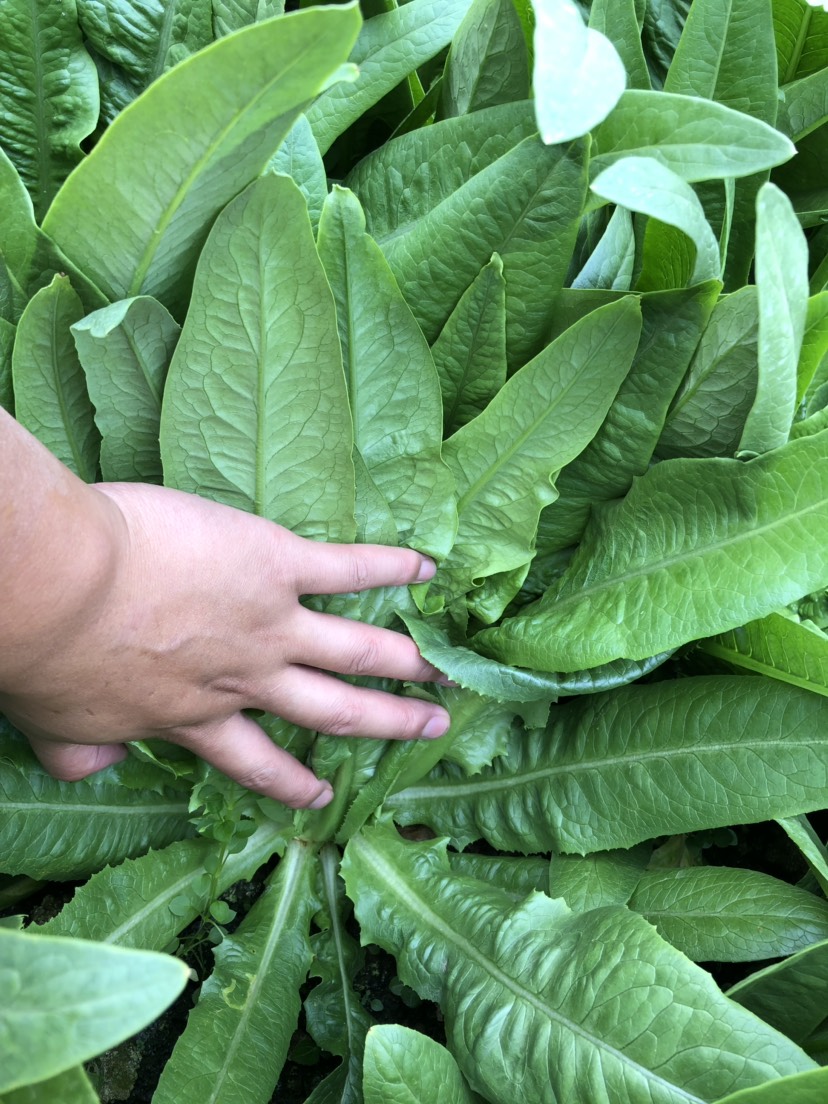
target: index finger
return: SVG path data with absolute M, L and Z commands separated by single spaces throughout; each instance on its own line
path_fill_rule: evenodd
M 436 565 L 429 557 L 410 549 L 368 544 L 339 544 L 302 540 L 302 556 L 297 566 L 296 583 L 299 594 L 328 594 L 347 593 L 387 586 L 400 586 L 428 581 L 435 575 Z

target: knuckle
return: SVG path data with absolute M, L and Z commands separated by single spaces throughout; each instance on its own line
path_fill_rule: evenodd
M 272 766 L 267 764 L 259 764 L 248 769 L 238 777 L 238 782 L 247 789 L 260 793 L 268 794 L 273 792 L 279 786 L 280 778 L 280 772 Z
M 371 637 L 362 640 L 355 646 L 350 664 L 351 672 L 356 675 L 369 675 L 375 673 L 379 668 L 382 656 L 382 649 L 378 641 Z
M 339 699 L 330 705 L 325 723 L 321 727 L 324 732 L 334 735 L 352 735 L 359 732 L 362 721 L 361 712 L 354 702 L 346 699 Z
M 370 564 L 368 558 L 364 552 L 358 551 L 354 551 L 351 555 L 348 573 L 350 586 L 352 590 L 358 591 L 366 589 L 370 586 L 372 574 Z

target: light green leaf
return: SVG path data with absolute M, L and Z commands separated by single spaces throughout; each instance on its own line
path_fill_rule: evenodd
M 522 900 L 531 892 L 546 892 L 549 884 L 549 862 L 547 858 L 533 857 L 516 857 L 496 855 L 482 855 L 471 852 L 460 852 L 448 851 L 447 857 L 452 870 L 460 876 L 489 883 L 509 894 L 516 901 Z
M 453 39 L 446 64 L 442 88 L 442 113 L 444 117 L 462 115 L 502 103 L 511 103 L 527 99 L 529 95 L 529 72 L 527 50 L 520 21 L 512 0 L 473 0 Z
M 23 1087 L 0 1096 L 0 1104 L 70 1104 L 100 1104 L 99 1098 L 86 1074 L 80 1065 L 47 1080 Z
M 164 76 L 109 127 L 94 150 L 62 188 L 43 224 L 60 248 L 113 300 L 146 293 L 160 299 L 176 315 L 186 305 L 193 268 L 211 223 L 225 204 L 259 174 L 296 119 L 318 93 L 343 76 L 339 68 L 354 41 L 360 21 L 355 5 L 301 12 L 253 26 L 220 40 Z M 175 127 L 159 127 L 159 120 L 175 119 Z
M 797 396 L 797 371 L 808 311 L 808 249 L 806 239 L 787 197 L 775 185 L 767 184 L 760 191 L 757 201 L 757 226 L 755 271 L 759 305 L 758 378 L 756 397 L 745 424 L 737 455 L 752 457 L 778 447 L 787 441 L 795 412 Z
M 270 1100 L 300 1013 L 299 987 L 304 983 L 312 959 L 307 929 L 315 906 L 311 878 L 314 850 L 301 840 L 292 841 L 270 883 L 235 933 L 226 937 L 215 952 L 216 968 L 202 986 L 199 998 L 164 1070 L 153 1098 L 155 1104 L 181 1104 L 181 1100 L 220 1101 L 225 1104 L 266 1104 Z
M 269 166 L 272 171 L 291 176 L 299 187 L 306 200 L 313 230 L 317 232 L 322 209 L 328 190 L 325 167 L 311 127 L 305 115 L 300 115 L 272 159 Z
M 304 198 L 290 178 L 269 173 L 249 187 L 218 217 L 200 258 L 188 316 L 169 371 L 161 417 L 161 449 L 166 483 L 265 516 L 307 537 L 348 541 L 354 537 L 351 422 L 337 334 L 334 301 L 316 252 Z M 221 329 L 212 321 L 221 310 Z
M 823 893 L 828 895 L 828 851 L 804 814 L 797 817 L 778 818 L 778 823 L 797 847 L 807 862 L 814 877 Z
M 806 0 L 774 0 L 773 18 L 777 49 L 779 80 L 780 85 L 785 85 L 798 78 L 804 77 L 825 67 L 828 63 L 828 14 L 816 8 Z
M 426 1100 L 440 1101 L 440 1104 L 473 1104 L 481 1099 L 470 1090 L 450 1052 L 434 1040 L 415 1031 L 397 1024 L 383 1024 L 372 1028 L 366 1039 L 364 1074 L 364 1088 L 365 1104 L 419 1104 Z
M 701 203 L 691 187 L 675 173 L 655 159 L 646 157 L 626 157 L 615 162 L 597 176 L 591 186 L 592 191 L 607 200 L 659 220 L 680 230 L 692 240 L 696 248 L 696 258 L 692 276 L 692 283 L 715 279 L 720 275 L 720 261 L 718 243 L 706 218 Z
M 503 702 L 552 701 L 559 696 L 595 693 L 621 686 L 640 678 L 669 657 L 662 654 L 640 663 L 623 660 L 578 673 L 558 675 L 506 666 L 480 655 L 455 640 L 432 619 L 421 619 L 402 612 L 401 617 L 423 656 L 460 686 L 492 699 Z
M 162 477 L 158 440 L 162 395 L 165 375 L 180 334 L 180 328 L 162 305 L 151 297 L 141 296 L 114 304 L 88 315 L 70 328 L 94 407 L 95 422 L 102 436 L 100 462 L 103 480 L 111 481 L 135 481 L 161 483 Z
M 589 17 L 590 28 L 603 34 L 614 44 L 626 71 L 628 86 L 650 90 L 651 82 L 642 45 L 640 12 L 646 6 L 639 0 L 592 0 Z
M 165 848 L 102 870 L 76 891 L 74 896 L 58 915 L 36 930 L 51 935 L 70 935 L 122 946 L 161 950 L 169 946 L 175 936 L 207 909 L 211 891 L 218 897 L 241 879 L 251 879 L 262 864 L 268 861 L 283 842 L 283 830 L 267 822 L 255 832 L 240 851 L 228 856 L 218 870 L 214 884 L 209 876 L 205 876 L 205 863 L 218 857 L 219 845 L 204 839 L 179 841 Z M 171 909 L 173 901 L 179 901 L 174 913 Z
M 473 0 L 409 0 L 405 5 L 366 21 L 350 54 L 350 60 L 360 71 L 355 83 L 327 90 L 309 109 L 307 113 L 321 152 L 326 154 L 335 139 L 370 108 L 415 70 L 449 44 Z
M 140 765 L 130 759 L 75 783 L 60 782 L 47 775 L 34 758 L 25 740 L 0 716 L 0 826 L 0 851 L 3 873 L 24 873 L 34 878 L 60 880 L 82 878 L 105 866 L 165 845 L 192 834 L 187 818 L 187 796 L 168 789 L 160 793 L 135 787 L 125 798 L 124 790 Z
M 490 1100 L 508 1099 L 516 1104 L 536 1104 L 540 1100 L 597 1103 L 615 1098 L 648 1101 L 654 1104 L 696 1104 L 734 1089 L 815 1067 L 796 1046 L 723 998 L 711 978 L 662 941 L 650 925 L 626 909 L 611 907 L 580 915 L 538 893 L 515 905 L 506 894 L 476 881 L 461 879 L 450 871 L 442 845 L 410 845 L 388 830 L 362 833 L 350 842 L 344 864 L 345 879 L 366 938 L 396 955 L 401 978 L 425 998 L 439 1001 L 445 1016 L 448 1042 L 472 1087 Z M 630 1013 L 630 994 L 635 993 L 635 1016 Z
M 8 0 L 3 6 L 3 34 L 0 40 L 0 143 L 16 165 L 30 194 L 37 217 L 41 219 L 53 197 L 69 173 L 83 159 L 80 144 L 95 128 L 99 107 L 96 68 L 84 46 L 74 0 L 43 0 L 35 5 L 28 0 Z
M 377 239 L 428 341 L 434 342 L 461 296 L 496 251 L 502 257 L 506 282 L 507 349 L 512 369 L 520 366 L 544 344 L 551 320 L 553 299 L 563 284 L 585 196 L 585 153 L 583 143 L 545 149 L 535 136 L 519 141 L 520 131 L 528 129 L 525 110 L 514 104 L 505 109 L 494 108 L 425 128 L 431 133 L 428 141 L 409 134 L 386 145 L 381 155 L 370 158 L 348 180 L 365 207 L 369 232 Z M 456 148 L 470 134 L 474 144 L 467 153 Z M 491 129 L 503 123 L 508 133 L 492 138 Z M 386 192 L 381 173 L 392 176 Z M 425 191 L 419 190 L 419 180 L 428 175 Z M 406 181 L 399 191 L 393 179 Z
M 821 1068 L 767 1083 L 756 1087 L 739 1091 L 721 1099 L 717 1104 L 780 1104 L 783 1100 L 785 1104 L 822 1104 L 828 1091 L 828 1068 Z
M 727 456 L 734 454 L 755 395 L 758 370 L 758 301 L 755 287 L 746 287 L 719 300 L 703 333 L 688 372 L 670 408 L 656 451 L 658 458 Z
M 631 212 L 622 206 L 618 206 L 612 216 L 605 232 L 592 254 L 578 275 L 572 282 L 571 287 L 578 289 L 605 289 L 628 291 L 631 285 L 635 255 L 635 240 Z
M 629 901 L 629 907 L 643 915 L 672 944 L 695 961 L 752 961 L 792 954 L 828 936 L 828 902 L 804 890 L 755 871 L 720 867 L 692 867 L 683 869 L 647 872 L 643 875 Z
M 594 131 L 591 176 L 596 175 L 623 156 L 650 157 L 660 161 L 687 182 L 748 176 L 788 160 L 796 152 L 791 142 L 768 124 L 711 101 L 663 92 L 629 90 L 623 94 L 614 112 Z
M 712 283 L 686 290 L 650 293 L 641 297 L 642 334 L 630 370 L 622 382 L 605 419 L 587 448 L 560 472 L 556 480 L 557 500 L 541 512 L 536 545 L 543 553 L 566 548 L 579 542 L 593 506 L 625 495 L 634 479 L 646 472 L 664 425 L 667 409 L 708 322 L 720 285 Z
M 49 1079 L 130 1037 L 158 1016 L 183 989 L 189 972 L 184 962 L 149 952 L 113 948 L 73 939 L 60 939 L 0 928 L 0 968 L 4 981 L 4 999 L 0 1014 L 0 1032 L 3 1038 L 3 1064 L 0 1073 L 0 1093 L 34 1082 Z
M 774 964 L 752 974 L 729 989 L 726 996 L 743 1005 L 768 1023 L 782 1031 L 795 1041 L 801 1043 L 818 1027 L 825 1017 L 825 993 L 828 986 L 828 940 L 814 944 L 781 962 Z
M 37 292 L 26 307 L 18 325 L 12 358 L 12 372 L 16 418 L 60 460 L 87 482 L 93 482 L 97 475 L 100 436 L 97 430 L 84 376 L 69 328 L 84 315 L 82 304 L 67 276 L 56 276 L 49 286 Z
M 586 446 L 600 425 L 629 367 L 637 345 L 641 326 L 640 308 L 632 296 L 593 312 L 563 334 L 509 380 L 480 416 L 456 432 L 444 446 L 444 456 L 457 481 L 459 525 L 456 541 L 431 590 L 459 596 L 490 575 L 520 567 L 531 560 L 540 510 L 557 496 L 552 484 L 554 473 L 571 460 Z
M 353 422 L 354 442 L 376 487 L 385 498 L 395 518 L 400 541 L 441 557 L 447 554 L 457 529 L 452 474 L 441 459 L 442 414 L 439 382 L 429 348 L 376 243 L 365 232 L 364 218 L 358 200 L 348 191 L 337 187 L 325 203 L 319 233 L 319 253 L 336 302 L 336 315 Z
M 699 643 L 701 650 L 732 665 L 809 690 L 828 697 L 828 636 L 814 625 L 779 613 L 771 613 L 766 617 Z
M 284 0 L 212 0 L 214 30 L 217 37 L 231 33 L 244 27 L 284 13 L 285 4 Z
M 401 824 L 426 824 L 462 846 L 482 837 L 499 849 L 533 852 L 551 850 L 584 853 L 629 846 L 654 837 L 793 815 L 823 807 L 828 759 L 825 720 L 828 710 L 820 697 L 762 678 L 713 676 L 626 687 L 598 697 L 553 707 L 548 730 L 513 736 L 507 754 L 473 779 L 464 779 L 455 769 L 439 766 L 427 779 L 387 800 L 387 807 Z
M 626 86 L 626 75 L 622 61 L 610 39 L 598 31 L 585 26 L 581 14 L 573 0 L 532 0 L 535 14 L 533 83 L 537 124 L 542 139 L 547 145 L 568 142 L 585 134 L 607 117 L 618 101 Z
M 542 670 L 577 670 L 623 657 L 642 658 L 696 639 L 738 627 L 827 586 L 828 561 L 821 553 L 828 512 L 828 472 L 824 471 L 825 440 L 818 434 L 790 443 L 747 464 L 734 460 L 677 460 L 660 463 L 637 481 L 624 501 L 595 515 L 565 574 L 534 608 L 476 636 L 474 646 L 497 659 Z M 681 508 L 682 525 L 674 526 L 676 508 Z
M 650 856 L 651 847 L 644 844 L 630 850 L 615 850 L 599 852 L 588 856 L 570 855 L 553 856 L 548 875 L 548 894 L 554 898 L 563 898 L 571 909 L 577 912 L 583 912 L 610 905 L 626 905 L 641 878 Z
M 444 435 L 448 436 L 482 412 L 506 381 L 506 343 L 505 284 L 502 260 L 496 253 L 462 295 L 431 350 L 440 381 L 443 403 Z
M 173 65 L 184 60 L 213 41 L 213 14 L 211 0 L 77 0 L 79 20 L 85 36 L 98 58 L 110 63 L 117 76 L 117 83 L 111 79 L 102 81 L 101 111 L 104 119 L 109 123 L 119 111 Z M 120 93 L 114 97 L 110 92 L 117 87 Z

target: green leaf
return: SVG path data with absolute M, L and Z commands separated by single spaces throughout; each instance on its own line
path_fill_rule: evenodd
M 450 43 L 468 10 L 471 0 L 410 0 L 400 7 L 367 20 L 362 29 L 350 55 L 350 61 L 358 67 L 359 75 L 354 83 L 327 90 L 310 108 L 307 114 L 322 154 L 326 153 L 336 138 L 417 68 L 434 56 Z
M 665 92 L 713 100 L 772 125 L 776 122 L 777 74 L 774 54 L 765 52 L 765 27 L 772 42 L 772 0 L 696 0 L 690 7 L 687 19 L 664 85 Z
M 579 274 L 572 282 L 571 287 L 579 289 L 605 289 L 628 291 L 631 285 L 635 255 L 635 239 L 630 211 L 620 205 L 613 213 L 606 230 L 600 241 Z
M 641 326 L 640 308 L 632 296 L 593 312 L 562 335 L 511 378 L 479 417 L 457 431 L 444 446 L 444 456 L 457 481 L 459 525 L 455 543 L 432 588 L 456 596 L 490 575 L 520 567 L 531 560 L 540 510 L 557 496 L 551 483 L 555 473 L 587 445 L 602 421 L 635 353 Z
M 792 1043 L 724 999 L 710 977 L 662 941 L 650 925 L 626 909 L 611 907 L 580 915 L 538 893 L 515 905 L 505 893 L 450 872 L 442 845 L 408 845 L 389 830 L 357 835 L 349 844 L 344 864 L 345 880 L 365 936 L 397 956 L 401 979 L 427 999 L 439 1000 L 445 1016 L 448 1042 L 471 1086 L 489 1099 L 528 1104 L 543 1100 L 596 1102 L 614 1099 L 646 1100 L 658 1104 L 711 1100 L 728 1091 L 814 1067 Z M 633 993 L 635 1016 L 629 1012 Z
M 214 27 L 217 37 L 228 34 L 250 25 L 283 13 L 285 5 L 284 0 L 212 0 Z
M 620 686 L 640 678 L 666 659 L 665 654 L 640 663 L 622 660 L 586 671 L 560 675 L 510 667 L 487 658 L 460 644 L 431 619 L 421 619 L 402 612 L 401 617 L 423 656 L 461 686 L 483 696 L 502 702 L 554 701 L 558 696 L 594 693 Z
M 180 841 L 136 859 L 129 859 L 117 866 L 105 868 L 80 887 L 58 915 L 36 930 L 51 935 L 70 935 L 122 946 L 161 950 L 169 946 L 175 936 L 207 909 L 211 889 L 219 896 L 241 879 L 251 879 L 259 868 L 282 846 L 283 832 L 274 824 L 265 824 L 254 833 L 241 851 L 228 856 L 217 869 L 214 887 L 204 876 L 206 865 L 220 855 L 219 845 L 204 839 Z M 174 913 L 170 907 L 175 901 L 179 902 Z
M 533 83 L 537 124 L 542 139 L 547 145 L 568 142 L 584 135 L 606 118 L 616 105 L 626 86 L 626 75 L 622 61 L 610 39 L 595 29 L 585 27 L 581 14 L 573 0 L 533 0 L 535 15 Z
M 757 228 L 755 270 L 759 306 L 758 379 L 756 398 L 747 418 L 737 454 L 749 457 L 766 452 L 785 443 L 789 436 L 797 401 L 797 371 L 808 311 L 808 249 L 806 239 L 787 197 L 773 185 L 767 183 L 760 192 L 757 201 Z
M 272 171 L 290 176 L 299 187 L 306 200 L 313 230 L 317 232 L 323 206 L 328 190 L 325 167 L 311 127 L 305 115 L 300 115 L 271 160 L 269 167 Z
M 319 251 L 334 297 L 353 424 L 354 442 L 376 487 L 385 498 L 396 521 L 399 540 L 442 558 L 452 545 L 456 524 L 452 475 L 441 459 L 442 415 L 439 381 L 428 346 L 376 243 L 365 232 L 364 218 L 358 201 L 350 191 L 337 187 L 325 203 L 319 233 Z
M 37 226 L 31 199 L 15 167 L 0 147 L 0 205 L 5 215 L 0 222 L 0 260 L 2 267 L 4 308 L 2 315 L 15 323 L 30 297 L 39 289 L 49 283 L 55 273 L 67 273 L 71 275 L 73 285 L 81 296 L 86 310 L 93 310 L 105 304 L 105 298 L 60 252 L 54 244 Z
M 773 20 L 776 38 L 779 78 L 780 85 L 785 85 L 798 78 L 804 77 L 825 67 L 828 62 L 828 14 L 816 9 L 805 0 L 774 0 Z
M 809 298 L 804 332 L 797 370 L 797 404 L 801 404 L 814 383 L 821 379 L 820 369 L 828 353 L 828 292 L 821 292 Z
M 787 818 L 778 818 L 778 823 L 797 847 L 808 864 L 812 874 L 824 894 L 828 894 L 828 852 L 806 816 L 802 815 L 797 817 Z
M 0 851 L 3 873 L 24 873 L 34 878 L 73 879 L 88 875 L 110 863 L 114 863 L 192 834 L 187 821 L 187 798 L 168 789 L 162 793 L 133 788 L 127 801 L 123 792 L 140 765 L 130 759 L 75 783 L 60 782 L 47 775 L 28 748 L 27 742 L 0 716 L 0 830 Z
M 571 909 L 577 912 L 584 912 L 610 905 L 626 905 L 639 883 L 650 856 L 651 847 L 645 844 L 630 850 L 616 850 L 600 852 L 588 856 L 568 855 L 554 856 L 549 870 L 548 891 L 550 896 L 563 898 Z
M 717 1104 L 778 1104 L 783 1101 L 787 1104 L 821 1104 L 828 1089 L 828 1068 L 821 1068 L 767 1083 L 756 1087 L 739 1091 L 721 1099 Z
M 442 88 L 442 113 L 444 117 L 462 115 L 498 104 L 515 102 L 527 99 L 529 95 L 529 66 L 523 30 L 512 0 L 473 0 L 454 37 L 446 64 Z
M 440 381 L 443 403 L 444 435 L 448 436 L 482 412 L 506 382 L 506 342 L 505 283 L 501 258 L 495 253 L 461 297 L 431 350 Z
M 640 0 L 592 0 L 589 18 L 589 27 L 607 36 L 616 48 L 625 69 L 629 86 L 635 88 L 650 89 L 651 83 L 641 39 L 642 24 L 638 14 L 644 7 Z
M 654 158 L 688 182 L 748 176 L 788 160 L 796 152 L 791 142 L 768 124 L 711 101 L 663 92 L 629 90 L 623 94 L 614 112 L 593 132 L 593 153 L 590 172 L 593 177 L 621 158 L 633 156 Z
M 492 657 L 543 670 L 577 670 L 624 656 L 639 659 L 701 637 L 724 632 L 761 617 L 827 585 L 828 565 L 821 554 L 822 534 L 828 518 L 828 473 L 823 471 L 824 433 L 790 443 L 749 463 L 723 459 L 667 461 L 656 466 L 634 484 L 626 499 L 594 516 L 565 574 L 534 608 L 476 636 L 474 645 Z M 674 526 L 675 510 L 680 502 L 682 526 Z
M 310 1035 L 321 1048 L 344 1059 L 336 1071 L 336 1100 L 341 1104 L 353 1104 L 361 1100 L 362 1062 L 366 1034 L 374 1021 L 363 1007 L 353 986 L 353 979 L 362 966 L 364 957 L 357 943 L 346 928 L 350 910 L 345 899 L 344 888 L 338 873 L 339 857 L 337 849 L 328 844 L 320 853 L 322 877 L 323 913 L 316 918 L 321 930 L 311 939 L 315 958 L 310 975 L 321 979 L 321 983 L 313 988 L 305 1001 L 306 1024 Z
M 695 961 L 752 961 L 792 954 L 828 936 L 828 902 L 804 890 L 755 871 L 720 867 L 694 867 L 683 869 L 647 872 L 643 875 L 629 901 L 629 907 L 643 915 L 672 944 Z
M 758 355 L 758 300 L 755 287 L 746 287 L 719 300 L 702 335 L 688 372 L 670 408 L 656 451 L 659 458 L 724 456 L 735 452 L 756 391 Z
M 819 1025 L 825 1017 L 825 992 L 828 985 L 828 940 L 814 944 L 781 962 L 774 964 L 752 974 L 729 989 L 726 996 L 741 1004 L 798 1043 L 802 1043 Z
M 663 83 L 680 39 L 692 0 L 648 0 L 645 5 L 642 34 L 646 57 L 655 84 L 660 87 Z
M 113 300 L 147 294 L 158 298 L 176 315 L 186 306 L 193 269 L 210 225 L 223 206 L 258 175 L 302 111 L 319 92 L 343 75 L 340 69 L 359 26 L 359 12 L 353 5 L 301 12 L 253 26 L 218 41 L 181 66 L 169 71 L 112 124 L 89 156 L 61 189 L 43 224 L 61 249 Z M 159 120 L 176 119 L 175 127 L 160 126 Z
M 384 1024 L 372 1028 L 366 1039 L 364 1078 L 365 1104 L 419 1104 L 426 1100 L 440 1101 L 440 1104 L 473 1104 L 481 1099 L 470 1090 L 450 1052 L 435 1041 L 413 1030 L 397 1024 Z
M 113 948 L 72 939 L 60 939 L 0 928 L 0 968 L 4 981 L 4 1000 L 0 1015 L 0 1032 L 4 1040 L 0 1093 L 34 1082 L 49 1079 L 128 1038 L 156 1018 L 183 989 L 189 972 L 184 962 L 149 952 Z
M 97 478 L 99 439 L 84 376 L 69 328 L 83 316 L 83 307 L 67 276 L 56 276 L 49 286 L 37 292 L 26 307 L 18 325 L 12 360 L 12 371 L 16 418 L 60 460 L 85 481 L 92 482 Z
M 158 441 L 162 394 L 166 372 L 180 334 L 180 328 L 162 305 L 151 297 L 141 296 L 114 304 L 88 315 L 70 328 L 95 410 L 95 421 L 102 438 L 100 461 L 103 479 L 110 481 L 135 481 L 161 483 L 162 475 Z
M 62 1104 L 100 1104 L 99 1098 L 86 1074 L 80 1065 L 45 1081 L 29 1085 L 0 1096 L 0 1104 L 54 1104 L 58 1101 Z
M 532 892 L 544 892 L 549 888 L 549 859 L 532 857 L 524 858 L 496 855 L 482 855 L 469 852 L 460 853 L 449 851 L 447 857 L 452 870 L 460 876 L 489 883 L 509 894 L 514 900 L 522 900 Z
M 156 1104 L 179 1104 L 184 1099 L 221 1101 L 225 1104 L 265 1104 L 270 1100 L 301 1010 L 298 988 L 303 984 L 312 960 L 308 932 L 314 902 L 311 879 L 314 852 L 303 840 L 291 842 L 270 883 L 235 933 L 226 937 L 215 951 L 216 969 L 202 985 L 200 996 L 164 1070 L 153 1098 Z
M 132 100 L 173 65 L 184 60 L 213 41 L 213 17 L 211 0 L 77 0 L 79 20 L 85 36 L 99 58 L 111 63 L 117 73 L 121 94 L 116 97 L 110 95 L 112 81 L 102 81 L 102 115 L 109 123 L 127 102 Z
M 625 687 L 600 696 L 553 707 L 548 730 L 513 736 L 507 754 L 473 779 L 463 779 L 454 768 L 438 767 L 426 780 L 388 799 L 387 807 L 401 824 L 426 824 L 461 847 L 481 837 L 500 849 L 528 852 L 550 850 L 584 853 L 629 846 L 654 837 L 793 815 L 823 808 L 826 770 L 825 704 L 813 694 L 762 678 L 712 676 Z
M 696 248 L 696 258 L 692 276 L 692 283 L 719 278 L 720 270 L 719 247 L 701 204 L 692 188 L 679 176 L 657 160 L 647 157 L 626 157 L 615 162 L 597 176 L 591 186 L 591 190 L 604 199 L 659 220 L 680 230 L 692 240 Z M 645 250 L 645 272 L 647 266 Z
M 297 186 L 287 177 L 268 174 L 249 187 L 218 217 L 199 261 L 190 310 L 168 374 L 161 417 L 161 451 L 167 483 L 267 517 L 309 538 L 352 540 L 354 479 L 351 457 L 351 422 L 337 334 L 334 302 L 315 248 L 305 202 Z M 283 263 L 267 263 L 276 251 Z M 212 322 L 220 308 L 221 328 Z
M 14 326 L 4 318 L 0 318 L 0 405 L 9 413 L 14 414 L 14 403 L 12 369 L 12 357 L 16 331 Z
M 828 696 L 828 636 L 809 622 L 801 622 L 779 613 L 771 613 L 766 617 L 699 643 L 701 650 L 732 665 L 809 690 L 814 693 Z
M 709 320 L 720 285 L 715 282 L 686 290 L 651 293 L 641 298 L 643 324 L 641 337 L 630 370 L 623 380 L 604 421 L 585 450 L 561 471 L 555 483 L 559 498 L 541 512 L 537 544 L 545 553 L 578 543 L 594 506 L 625 495 L 636 476 L 643 475 L 650 463 L 665 422 L 668 407 Z
M 35 5 L 26 0 L 8 0 L 3 6 L 3 35 L 0 44 L 0 143 L 17 167 L 30 194 L 38 218 L 42 218 L 53 197 L 69 173 L 82 159 L 80 144 L 95 128 L 99 109 L 97 78 L 94 64 L 86 50 L 78 23 L 75 0 L 43 0 Z
M 363 202 L 370 232 L 377 239 L 428 341 L 434 342 L 461 296 L 496 251 L 502 258 L 506 283 L 507 348 L 511 368 L 519 367 L 545 343 L 555 296 L 563 284 L 585 196 L 585 153 L 583 143 L 545 149 L 535 136 L 519 141 L 520 132 L 527 129 L 526 111 L 510 104 L 508 109 L 494 108 L 430 126 L 428 141 L 411 134 L 387 144 L 381 154 L 367 159 L 348 182 Z M 378 174 L 390 172 L 405 182 L 399 192 L 392 182 L 380 198 Z M 456 150 L 467 134 L 474 144 L 468 152 Z M 490 138 L 493 126 L 507 125 L 508 133 Z M 425 191 L 415 187 L 427 168 L 429 181 Z

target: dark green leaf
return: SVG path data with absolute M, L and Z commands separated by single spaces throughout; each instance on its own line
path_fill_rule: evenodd
M 590 10 L 589 27 L 607 36 L 616 48 L 626 71 L 628 87 L 650 90 L 651 83 L 641 39 L 642 26 L 639 11 L 646 7 L 638 0 L 592 0 Z
M 640 880 L 651 854 L 651 848 L 646 843 L 630 850 L 601 851 L 588 856 L 570 855 L 553 855 L 548 878 L 548 894 L 554 898 L 562 897 L 571 909 L 580 913 L 609 905 L 626 905 Z
M 442 88 L 442 114 L 447 117 L 466 114 L 487 107 L 524 100 L 529 96 L 529 73 L 527 53 L 522 27 L 512 0 L 473 0 L 453 39 L 446 65 Z
M 0 1104 L 54 1104 L 58 1101 L 62 1104 L 100 1104 L 99 1098 L 86 1074 L 80 1065 L 45 1081 L 29 1085 L 0 1096 Z
M 784 1078 L 780 1081 L 774 1081 L 748 1089 L 739 1091 L 721 1099 L 717 1104 L 778 1104 L 782 1101 L 786 1104 L 822 1104 L 828 1091 L 828 1068 L 823 1068 Z
M 814 944 L 781 962 L 773 964 L 745 978 L 727 991 L 729 998 L 742 1004 L 765 1021 L 783 1031 L 795 1041 L 801 1043 L 825 1019 L 825 993 L 828 986 L 828 940 Z
M 212 0 L 214 30 L 217 36 L 228 34 L 249 25 L 283 13 L 285 6 L 284 0 Z
M 767 617 L 701 642 L 700 647 L 703 651 L 732 665 L 809 690 L 828 697 L 828 636 L 814 625 L 780 613 L 771 613 Z

